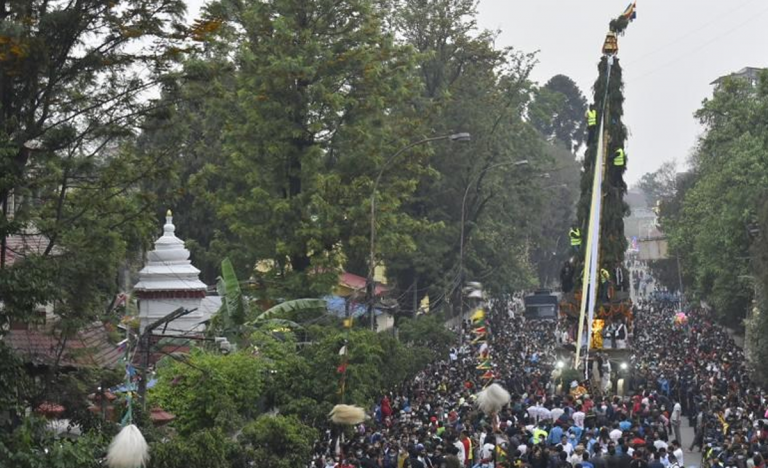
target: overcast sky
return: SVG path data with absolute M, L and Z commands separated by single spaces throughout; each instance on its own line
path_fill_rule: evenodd
M 625 36 L 619 38 L 619 54 L 624 72 L 625 92 L 624 123 L 628 126 L 630 134 L 626 148 L 629 159 L 627 180 L 630 185 L 669 159 L 678 161 L 678 170 L 682 170 L 701 130 L 693 115 L 704 98 L 711 96 L 713 80 L 747 66 L 768 67 L 768 0 L 638 0 L 638 19 L 630 25 Z M 525 51 L 539 51 L 539 64 L 533 72 L 533 79 L 543 84 L 553 75 L 561 73 L 573 78 L 591 101 L 591 87 L 597 77 L 596 67 L 609 21 L 620 14 L 629 2 L 625 0 L 480 0 L 480 27 L 499 31 L 498 45 L 515 47 Z
M 625 78 L 625 123 L 631 132 L 626 148 L 629 159 L 627 181 L 631 185 L 645 173 L 653 171 L 666 161 L 678 160 L 678 170 L 682 170 L 701 130 L 693 115 L 703 99 L 711 95 L 713 80 L 747 66 L 768 67 L 768 0 L 639 0 L 637 19 L 619 39 L 620 56 Z M 597 66 L 609 21 L 623 11 L 630 0 L 480 0 L 479 27 L 499 31 L 498 45 L 514 47 L 526 52 L 539 51 L 539 63 L 533 73 L 533 79 L 543 84 L 554 74 L 564 74 L 573 78 L 591 101 L 591 87 L 597 77 Z M 189 17 L 194 18 L 204 0 L 189 0 Z

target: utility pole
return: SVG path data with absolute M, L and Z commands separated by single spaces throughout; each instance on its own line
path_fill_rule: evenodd
M 390 164 L 394 161 L 401 155 L 412 148 L 420 145 L 442 140 L 448 140 L 454 142 L 469 142 L 471 138 L 470 134 L 465 132 L 427 138 L 410 143 L 399 150 L 387 159 L 381 167 L 374 182 L 370 199 L 370 233 L 368 271 L 366 286 L 366 299 L 370 321 L 371 331 L 376 331 L 375 312 L 375 302 L 376 298 L 375 283 L 375 273 L 376 259 L 375 255 L 376 231 L 376 196 L 378 187 L 384 172 Z
M 163 325 L 173 321 L 197 310 L 198 309 L 186 309 L 181 307 L 148 325 L 140 336 L 139 343 L 139 349 L 143 351 L 142 356 L 142 363 L 140 369 L 141 375 L 138 388 L 139 398 L 144 409 L 146 402 L 145 396 L 147 388 L 147 379 L 150 356 L 152 331 Z

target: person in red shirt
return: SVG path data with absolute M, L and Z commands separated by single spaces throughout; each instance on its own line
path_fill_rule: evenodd
M 584 397 L 584 401 L 582 405 L 582 411 L 585 413 L 589 413 L 593 407 L 594 403 L 589 396 L 590 395 L 585 395 Z
M 390 417 L 392 415 L 392 411 L 390 402 L 388 396 L 385 395 L 382 400 L 381 403 L 381 412 L 383 417 L 386 418 Z
M 474 464 L 473 455 L 473 445 L 471 440 L 468 435 L 467 431 L 462 431 L 460 439 L 464 447 L 465 451 L 465 465 L 468 467 L 472 467 Z

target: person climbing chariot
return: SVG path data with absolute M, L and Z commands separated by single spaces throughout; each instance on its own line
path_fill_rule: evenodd
M 569 232 L 570 244 L 573 249 L 575 253 L 579 253 L 582 243 L 582 238 L 580 229 L 576 226 L 572 226 Z
M 598 121 L 596 108 L 594 104 L 591 104 L 586 112 L 585 116 L 587 120 L 587 128 L 588 132 L 587 137 L 587 145 L 590 146 L 594 143 L 597 127 L 597 123 Z

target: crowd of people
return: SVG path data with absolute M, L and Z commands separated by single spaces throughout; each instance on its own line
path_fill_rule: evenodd
M 637 316 L 634 348 L 637 371 L 633 375 L 632 385 L 637 388 L 656 387 L 660 400 L 677 403 L 681 412 L 695 430 L 695 436 L 688 444 L 688 450 L 700 450 L 704 455 L 704 463 L 710 466 L 762 467 L 768 452 L 768 416 L 767 393 L 750 381 L 745 356 L 726 329 L 716 323 L 711 312 L 702 307 L 687 307 L 684 320 L 672 320 L 679 306 L 678 297 L 661 294 L 639 302 L 641 313 Z M 679 435 L 681 419 L 670 420 L 670 427 Z
M 328 431 L 328 437 L 317 445 L 313 468 L 683 468 L 693 449 L 701 452 L 707 467 L 764 468 L 768 449 L 767 395 L 748 380 L 743 353 L 723 328 L 716 324 L 708 310 L 687 306 L 685 320 L 679 319 L 680 303 L 651 293 L 635 303 L 635 319 L 631 326 L 631 345 L 623 375 L 616 375 L 620 366 L 615 364 L 607 385 L 596 388 L 586 379 L 570 383 L 573 373 L 558 368 L 556 321 L 550 320 L 526 321 L 522 314 L 509 313 L 506 306 L 498 303 L 489 315 L 493 360 L 498 383 L 510 392 L 512 401 L 497 414 L 485 415 L 475 407 L 474 397 L 484 384 L 473 351 L 468 324 L 456 333 L 460 341 L 444 360 L 433 363 L 412 379 L 382 396 L 371 411 L 371 419 L 339 438 L 340 431 Z M 695 425 L 695 437 L 683 441 L 683 424 Z M 610 354 L 592 353 L 592 358 L 602 360 L 610 369 Z

